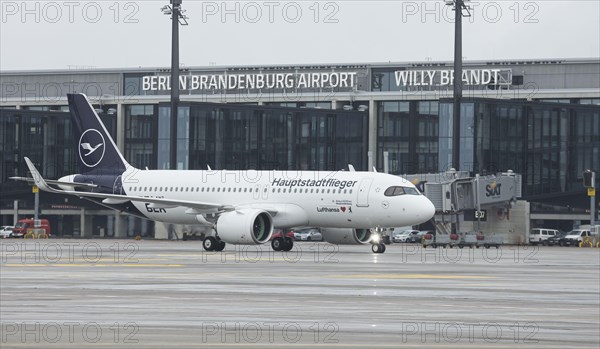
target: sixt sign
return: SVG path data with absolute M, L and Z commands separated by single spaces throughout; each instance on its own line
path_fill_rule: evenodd
M 486 185 L 485 189 L 486 193 L 486 197 L 500 196 L 501 194 L 501 188 L 502 184 L 497 182 L 498 181 L 495 181 L 491 183 L 487 185 Z
M 478 195 L 477 201 L 481 204 L 496 204 L 509 201 L 512 199 L 520 197 L 520 192 L 519 188 L 520 176 L 515 177 L 511 176 L 500 175 L 498 176 L 483 176 L 479 178 L 477 191 Z

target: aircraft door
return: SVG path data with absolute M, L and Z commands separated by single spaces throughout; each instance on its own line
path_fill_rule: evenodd
M 261 193 L 260 192 L 260 184 L 256 184 L 253 189 L 253 199 L 255 200 L 259 200 L 260 198 Z
M 269 191 L 269 187 L 268 185 L 264 185 L 263 189 L 262 190 L 262 198 L 263 200 L 267 200 L 268 199 Z
M 368 207 L 369 205 L 369 194 L 371 185 L 373 181 L 373 178 L 366 178 L 362 179 L 359 185 L 357 196 L 357 206 L 360 207 Z

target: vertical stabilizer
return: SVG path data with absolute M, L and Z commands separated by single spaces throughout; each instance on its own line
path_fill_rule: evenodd
M 67 96 L 71 115 L 73 123 L 73 134 L 77 143 L 76 157 L 78 162 L 81 174 L 93 173 L 102 174 L 111 174 L 120 175 L 130 166 L 119 151 L 115 143 L 107 131 L 104 125 L 84 94 L 68 94 Z

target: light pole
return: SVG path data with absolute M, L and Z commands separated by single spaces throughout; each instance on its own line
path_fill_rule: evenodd
M 177 113 L 179 101 L 179 24 L 184 25 L 188 25 L 187 20 L 188 17 L 184 15 L 185 11 L 181 9 L 182 0 L 170 0 L 170 5 L 166 5 L 161 8 L 161 11 L 166 15 L 171 15 L 172 25 L 172 33 L 171 76 L 171 101 L 170 124 L 170 169 L 177 169 Z
M 466 17 L 470 17 L 470 8 L 464 4 L 470 0 L 445 0 L 446 5 L 453 6 L 455 13 L 455 30 L 454 53 L 454 59 L 453 100 L 453 128 L 452 163 L 452 167 L 458 171 L 461 169 L 460 162 L 460 105 L 462 97 L 462 25 L 463 9 L 467 12 L 463 15 Z
M 583 185 L 587 188 L 588 194 L 590 198 L 590 225 L 592 228 L 595 224 L 596 209 L 595 206 L 595 172 L 588 169 L 583 172 Z

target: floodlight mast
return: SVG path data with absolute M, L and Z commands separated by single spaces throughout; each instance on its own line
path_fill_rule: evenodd
M 452 163 L 452 167 L 458 171 L 462 169 L 460 165 L 460 134 L 461 130 L 460 123 L 460 106 L 462 98 L 462 89 L 463 85 L 462 76 L 462 25 L 463 9 L 466 13 L 464 14 L 465 18 L 470 16 L 470 8 L 464 4 L 471 0 L 445 0 L 445 5 L 454 6 L 455 16 L 455 30 L 454 53 L 454 62 L 453 97 L 453 128 Z
M 183 25 L 187 25 L 187 16 L 183 15 L 184 10 L 181 9 L 182 0 L 170 0 L 170 5 L 166 5 L 161 8 L 161 11 L 166 15 L 171 15 L 172 25 L 172 33 L 171 76 L 170 80 L 171 84 L 171 101 L 170 124 L 170 169 L 177 169 L 177 119 L 180 90 L 179 81 L 179 24 Z

